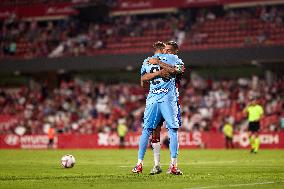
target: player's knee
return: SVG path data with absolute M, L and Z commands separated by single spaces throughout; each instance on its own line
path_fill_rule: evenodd
M 151 143 L 156 143 L 160 142 L 160 129 L 155 129 L 157 130 L 154 130 L 152 134 Z
M 168 128 L 168 132 L 171 134 L 177 134 L 178 130 L 178 128 Z
M 177 133 L 178 129 L 176 128 L 168 128 L 169 138 L 170 144 L 171 142 L 171 140 L 176 140 L 177 136 Z
M 152 138 L 151 141 L 151 143 L 156 143 L 160 142 L 160 138 Z
M 154 133 L 152 134 L 151 143 L 156 143 L 160 142 L 160 133 L 156 134 L 158 133 Z

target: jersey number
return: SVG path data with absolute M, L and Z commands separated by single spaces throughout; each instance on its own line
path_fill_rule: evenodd
M 153 73 L 160 70 L 160 68 L 158 67 L 152 67 L 150 71 L 150 73 Z M 161 77 L 156 77 L 158 78 L 154 78 L 152 81 L 152 84 L 155 85 L 160 83 L 160 81 L 159 80 L 155 80 Z M 169 79 L 162 78 L 163 81 L 165 82 L 169 81 Z

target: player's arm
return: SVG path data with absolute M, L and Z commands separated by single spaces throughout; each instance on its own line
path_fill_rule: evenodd
M 143 83 L 148 82 L 154 78 L 159 76 L 159 73 L 157 72 L 153 72 L 155 73 L 147 73 L 142 76 L 141 77 L 141 83 Z
M 149 87 L 149 81 L 144 78 L 142 77 L 144 76 L 141 76 L 140 83 L 141 87 L 145 88 L 143 89 L 148 89 Z M 146 74 L 145 73 L 145 75 L 146 75 Z M 142 80 L 142 78 L 143 78 L 143 79 Z
M 140 83 L 141 87 L 145 88 L 147 86 L 147 82 L 143 82 L 141 78 Z
M 181 69 L 176 69 L 176 67 L 174 66 L 172 66 L 166 63 L 161 61 L 157 58 L 151 58 L 147 61 L 152 64 L 156 64 L 160 66 L 162 68 L 166 70 L 171 74 L 179 74 L 184 72 L 185 71 L 185 67 L 183 65 Z
M 175 67 L 176 71 L 177 71 L 176 76 L 178 84 L 179 86 L 180 84 L 180 82 L 183 77 L 184 77 L 185 67 L 183 61 L 180 59 L 179 58 L 177 65 L 177 67 Z
M 166 79 L 168 79 L 170 76 L 169 72 L 167 70 L 163 69 L 152 73 L 145 73 L 145 74 L 141 76 L 141 85 L 143 88 L 144 83 L 149 81 L 157 77 L 162 77 Z
M 156 64 L 160 66 L 162 68 L 166 70 L 171 74 L 174 74 L 176 70 L 175 71 L 175 67 L 167 64 L 161 61 L 157 58 L 151 58 L 147 61 L 152 64 Z
M 145 59 L 142 65 L 141 70 L 141 74 L 140 83 L 141 87 L 146 88 L 148 88 L 149 87 L 149 83 L 144 79 L 142 79 L 143 76 L 147 74 L 147 72 L 145 66 L 148 60 L 148 59 L 149 58 Z

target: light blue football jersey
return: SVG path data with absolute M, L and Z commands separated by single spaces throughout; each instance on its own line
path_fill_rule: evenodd
M 159 77 L 155 78 L 150 81 L 150 88 L 149 92 L 147 96 L 146 104 L 152 104 L 157 102 L 172 101 L 178 101 L 178 91 L 176 87 L 176 79 L 175 75 L 173 75 L 168 79 L 167 79 Z M 163 62 L 168 64 L 174 66 L 178 64 L 183 64 L 183 62 L 179 59 L 177 55 L 169 54 L 156 54 L 151 57 L 152 58 L 158 58 Z M 160 70 L 161 69 L 159 65 L 156 65 L 148 63 L 149 58 L 148 58 L 144 60 L 141 70 L 141 76 L 145 74 L 146 73 L 153 73 Z

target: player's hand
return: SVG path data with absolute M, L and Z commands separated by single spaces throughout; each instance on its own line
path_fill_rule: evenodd
M 183 65 L 176 65 L 175 67 L 175 71 L 178 73 L 184 73 L 185 71 L 185 66 Z
M 171 78 L 170 77 L 170 73 L 165 69 L 161 69 L 163 70 L 160 70 L 160 74 L 159 75 L 164 78 L 167 79 Z
M 157 58 L 151 58 L 147 61 L 151 64 L 158 64 L 159 59 Z

